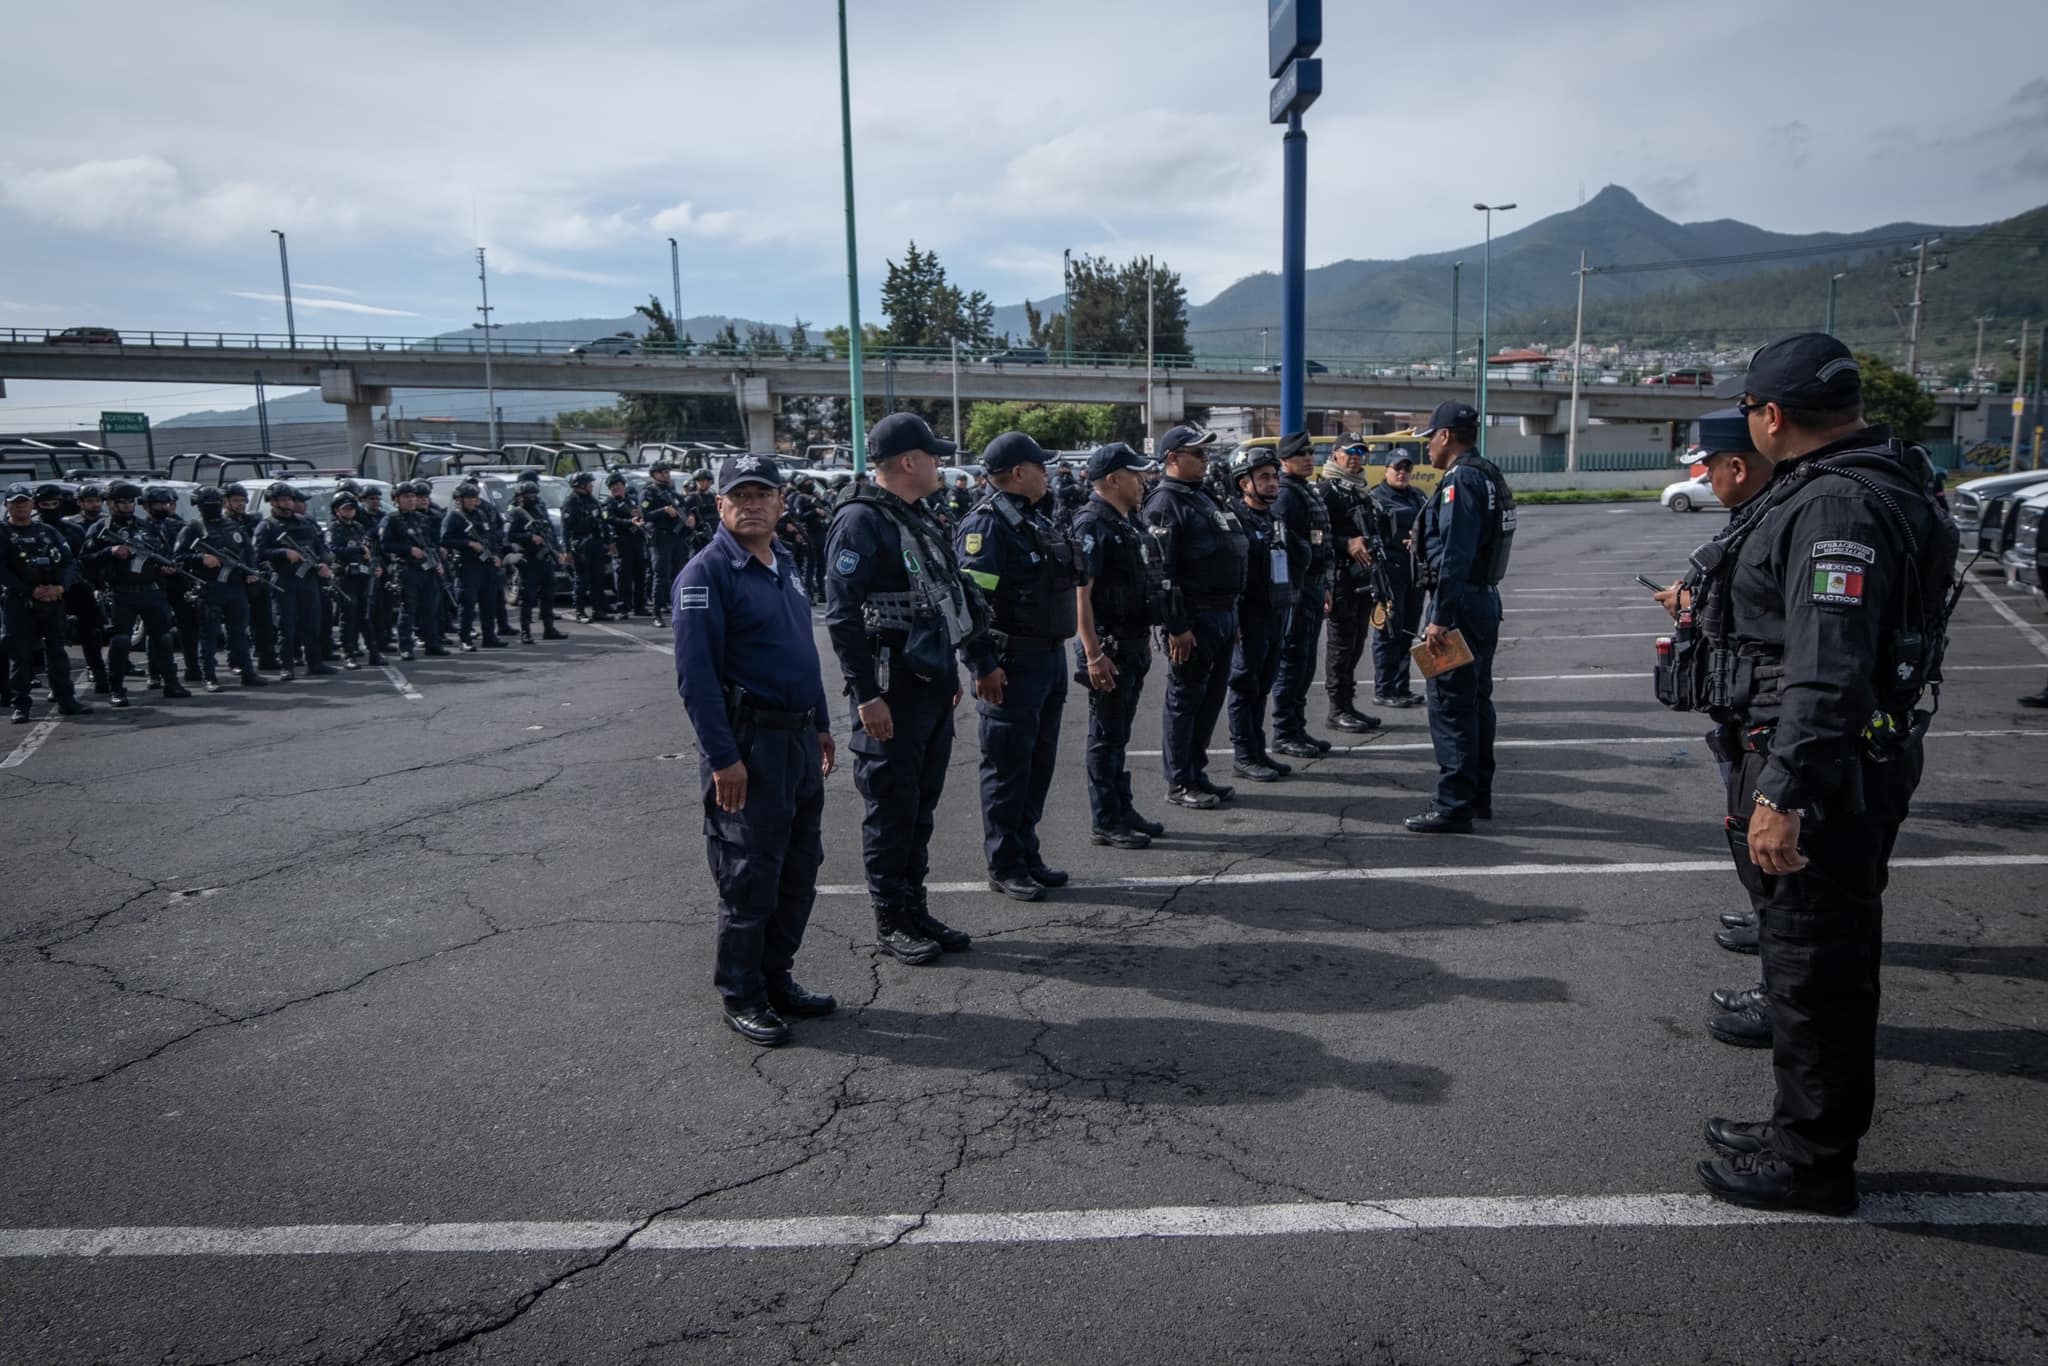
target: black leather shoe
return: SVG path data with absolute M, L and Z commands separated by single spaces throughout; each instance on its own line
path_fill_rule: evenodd
M 1251 782 L 1265 783 L 1277 781 L 1283 776 L 1279 769 L 1258 758 L 1247 761 L 1233 761 L 1232 768 L 1234 775 Z
M 757 1008 L 723 1011 L 723 1017 L 728 1026 L 752 1043 L 765 1047 L 776 1047 L 787 1043 L 792 1035 L 789 1027 L 771 1007 L 763 1006 Z
M 1293 769 L 1291 765 L 1273 758 L 1270 754 L 1261 755 L 1261 762 L 1274 769 L 1284 778 L 1292 774 Z
M 1716 1039 L 1732 1046 L 1752 1048 L 1770 1048 L 1773 1043 L 1773 1017 L 1768 1007 L 1751 1006 L 1737 1011 L 1725 1011 L 1710 1018 L 1707 1027 Z
M 1149 848 L 1152 838 L 1137 829 L 1096 827 L 1091 829 L 1090 838 L 1091 844 L 1129 850 L 1140 850 Z
M 970 934 L 952 927 L 932 916 L 926 906 L 918 905 L 910 908 L 907 914 L 910 927 L 920 936 L 933 942 L 944 952 L 963 952 L 971 948 L 972 939 Z
M 1194 810 L 1212 810 L 1220 805 L 1219 799 L 1212 793 L 1189 787 L 1172 787 L 1166 794 L 1166 800 L 1171 804 Z
M 269 680 L 265 679 L 258 673 L 251 671 L 239 675 L 239 681 L 242 687 L 248 688 L 268 686 Z
M 451 653 L 446 647 L 427 648 L 423 652 L 426 657 L 449 657 Z
M 520 633 L 520 643 L 527 645 L 535 644 L 535 639 L 530 629 L 522 629 Z
M 1378 717 L 1356 711 L 1352 707 L 1333 708 L 1328 717 L 1328 723 L 1332 728 L 1349 733 L 1365 733 L 1379 728 L 1381 723 Z
M 1731 929 L 1757 929 L 1758 919 L 1755 911 L 1723 911 L 1718 916 L 1721 926 Z
M 484 648 L 509 648 L 510 642 L 494 635 L 485 637 L 481 643 Z
M 1045 887 L 1026 875 L 999 876 L 991 873 L 987 882 L 991 890 L 1020 901 L 1036 901 L 1043 898 Z
M 460 650 L 465 653 L 471 653 L 476 652 L 477 648 L 476 644 L 468 640 L 464 640 L 460 642 Z
M 381 652 L 373 651 L 367 655 L 367 661 L 370 666 L 380 668 L 385 666 L 386 662 L 384 655 Z
M 189 699 L 193 695 L 189 690 L 175 682 L 167 682 L 162 689 L 162 698 L 169 700 Z
M 130 705 L 130 700 L 127 693 L 122 690 L 115 690 L 110 694 L 109 705 L 115 709 L 127 709 Z
M 1755 925 L 1744 928 L 1729 928 L 1716 932 L 1714 939 L 1721 947 L 1732 952 L 1755 955 L 1759 952 L 1759 933 Z
M 1205 776 L 1197 778 L 1193 786 L 1196 790 L 1214 796 L 1219 802 L 1231 800 L 1235 795 L 1235 788 L 1230 785 L 1221 785 L 1212 783 Z
M 61 715 L 70 716 L 89 714 L 95 709 L 90 705 L 74 698 L 69 700 L 60 700 L 57 704 L 57 710 Z
M 318 664 L 306 670 L 307 674 L 311 676 L 333 676 L 340 672 L 325 664 Z
M 399 656 L 402 662 L 411 662 L 417 657 L 413 648 L 407 648 L 400 651 Z
M 1745 1122 L 1716 1117 L 1708 1119 L 1705 1126 L 1705 1138 L 1709 1145 L 1729 1155 L 1762 1152 L 1769 1144 L 1772 1127 L 1770 1122 Z
M 1053 888 L 1063 887 L 1070 882 L 1070 874 L 1066 871 L 1040 863 L 1030 867 L 1029 874 L 1030 878 L 1044 887 Z
M 1858 1197 L 1853 1170 L 1831 1175 L 1802 1170 L 1787 1163 L 1770 1151 L 1732 1155 L 1699 1162 L 1696 1169 L 1701 1183 L 1710 1194 L 1729 1203 L 1766 1210 L 1805 1210 L 1842 1217 L 1856 1211 Z
M 771 1008 L 777 1015 L 793 1018 L 817 1018 L 831 1015 L 837 1008 L 836 998 L 828 994 L 808 991 L 793 980 L 780 990 L 769 992 Z
M 1486 805 L 1476 805 L 1471 809 L 1474 820 L 1493 820 L 1493 811 L 1490 804 Z
M 1127 829 L 1143 834 L 1152 839 L 1157 839 L 1162 837 L 1168 832 L 1164 824 L 1147 819 L 1135 811 L 1127 811 L 1124 824 Z
M 1272 748 L 1280 754 L 1292 757 L 1307 759 L 1319 758 L 1325 751 L 1326 746 L 1321 747 L 1306 738 L 1287 737 L 1277 740 Z
M 2044 688 L 2040 693 L 2019 697 L 2016 704 L 2023 707 L 2040 709 L 2048 707 L 2048 688 Z
M 352 655 L 344 658 L 342 667 L 346 671 L 356 671 L 362 667 L 362 660 L 357 656 Z
M 1736 1011 L 1751 1005 L 1768 1008 L 1768 1002 L 1762 983 L 1752 987 L 1743 989 L 1714 989 L 1710 998 L 1717 1011 Z
M 550 624 L 544 628 L 541 639 L 551 641 L 569 639 L 568 635 Z
M 32 719 L 30 709 L 26 706 L 17 706 L 12 709 L 11 720 L 13 724 L 28 724 Z
M 1473 832 L 1473 821 L 1469 815 L 1455 815 L 1433 808 L 1428 811 L 1405 819 L 1404 825 L 1410 832 L 1432 834 L 1468 834 Z
M 209 694 L 216 694 L 224 691 L 224 686 L 215 679 L 210 678 L 205 680 L 202 690 Z

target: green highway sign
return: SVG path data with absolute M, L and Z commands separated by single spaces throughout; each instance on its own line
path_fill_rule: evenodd
M 103 411 L 100 416 L 100 429 L 106 433 L 146 434 L 149 430 L 149 421 L 145 413 Z

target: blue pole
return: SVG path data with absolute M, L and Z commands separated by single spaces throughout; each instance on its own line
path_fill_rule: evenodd
M 1283 435 L 1305 430 L 1305 259 L 1307 139 L 1299 113 L 1290 114 L 1283 142 L 1284 184 L 1283 192 L 1282 339 L 1280 426 Z

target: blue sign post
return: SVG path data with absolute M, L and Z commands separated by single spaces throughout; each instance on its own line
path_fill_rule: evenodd
M 1269 122 L 1287 125 L 1283 140 L 1283 214 L 1280 425 L 1282 435 L 1305 430 L 1305 257 L 1307 138 L 1300 117 L 1322 92 L 1321 62 L 1310 55 L 1321 45 L 1321 0 L 1269 0 L 1269 74 L 1277 79 L 1269 100 Z

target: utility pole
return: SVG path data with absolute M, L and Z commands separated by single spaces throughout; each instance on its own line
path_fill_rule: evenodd
M 1073 321 L 1071 311 L 1071 249 L 1063 249 L 1062 333 L 1064 346 L 1064 364 L 1072 365 L 1073 339 Z
M 493 332 L 494 325 L 490 319 L 492 309 L 488 302 L 488 291 L 485 249 L 480 245 L 476 248 L 481 294 L 481 303 L 478 309 L 484 321 L 471 325 L 483 331 L 484 337 L 484 374 L 486 383 L 489 444 L 495 450 L 499 445 L 499 426 L 492 368 Z
M 1977 325 L 1977 335 L 1975 357 L 1971 373 L 1971 383 L 1973 391 L 1977 388 L 1981 374 L 1985 328 L 1986 324 L 1993 319 L 1991 315 L 1981 315 L 1975 320 Z
M 681 331 L 680 306 L 680 289 L 679 246 L 676 238 L 670 237 L 668 241 L 671 248 L 673 301 L 671 318 L 673 337 L 677 353 L 680 354 Z
M 850 424 L 856 476 L 866 472 L 866 454 L 862 376 L 862 329 L 860 320 L 855 221 L 855 208 L 850 111 L 850 85 L 848 65 L 846 13 L 846 0 L 838 0 L 838 24 L 842 126 L 844 194 L 849 302 Z
M 1566 468 L 1567 474 L 1575 474 L 1578 469 L 1578 444 L 1585 285 L 1587 273 L 1586 254 L 1582 248 L 1580 267 L 1577 272 L 1577 317 L 1572 362 L 1572 382 Z
M 1927 253 L 1928 247 L 1941 240 L 1939 236 L 1922 239 L 1917 245 L 1913 270 L 1914 290 L 1910 306 L 1910 319 L 1906 349 L 1905 368 L 1909 377 L 1917 377 L 1918 350 L 1924 302 L 1924 281 L 1928 270 Z M 1935 268 L 1941 268 L 1938 261 Z
M 1482 270 L 1482 308 L 1477 407 L 1479 418 L 1479 454 L 1484 458 L 1488 425 L 1487 386 L 1489 363 L 1490 266 L 1491 214 L 1496 211 L 1508 211 L 1517 207 L 1514 202 L 1495 204 L 1475 203 L 1473 207 L 1485 215 L 1486 230 Z
M 956 445 L 963 443 L 959 393 L 959 352 L 957 335 L 949 338 L 951 353 L 951 383 L 952 439 Z
M 281 230 L 272 230 L 278 241 L 284 301 L 287 316 L 288 344 L 295 349 L 296 345 L 295 325 L 287 255 L 286 234 Z
M 2023 319 L 2017 355 L 2015 393 L 2012 408 L 2012 441 L 2009 454 L 2009 472 L 2016 472 L 2018 468 L 2018 455 L 2026 409 L 2025 394 L 2025 370 L 2029 320 Z
M 267 413 L 267 405 L 264 383 L 260 369 L 254 372 L 254 386 L 259 428 L 259 441 L 262 450 L 268 454 L 271 450 L 271 436 Z
M 1261 339 L 1261 354 L 1262 368 L 1269 363 L 1269 327 L 1261 327 L 1260 331 Z
M 1154 290 L 1157 269 L 1148 255 L 1147 264 L 1147 304 L 1146 387 L 1143 411 L 1148 447 L 1152 437 L 1153 375 L 1155 339 Z
M 1828 284 L 1824 331 L 1832 336 L 1835 330 L 1837 290 L 1840 281 L 1844 278 L 1847 272 L 1832 274 Z
M 1453 261 L 1452 271 L 1450 350 L 1450 378 L 1455 380 L 1456 375 L 1460 277 L 1462 261 Z

